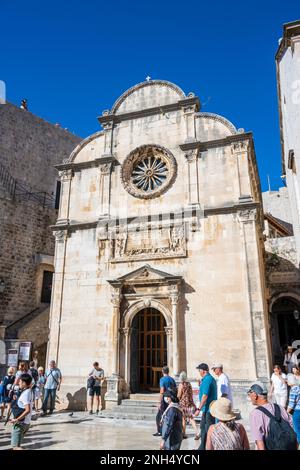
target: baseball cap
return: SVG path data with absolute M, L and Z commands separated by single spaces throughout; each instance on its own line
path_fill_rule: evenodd
M 257 394 L 258 395 L 268 395 L 268 391 L 265 384 L 261 382 L 257 381 L 258 382 L 253 383 L 250 387 L 247 393 L 253 392 Z
M 219 368 L 223 368 L 223 364 L 219 363 L 214 363 L 211 368 L 214 369 Z
M 205 363 L 201 363 L 195 368 L 197 369 L 207 371 L 209 371 L 209 368 L 207 364 Z

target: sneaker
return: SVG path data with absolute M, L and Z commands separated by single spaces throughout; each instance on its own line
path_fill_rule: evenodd
M 158 432 L 157 432 L 153 434 L 153 436 L 158 437 L 162 436 L 162 434 Z

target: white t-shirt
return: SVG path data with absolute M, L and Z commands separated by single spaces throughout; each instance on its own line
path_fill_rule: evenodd
M 30 388 L 23 391 L 20 396 L 17 403 L 18 407 L 25 409 L 26 404 L 27 405 L 30 405 L 30 413 L 26 415 L 24 421 L 21 421 L 25 424 L 30 424 L 31 420 L 32 410 L 32 391 Z
M 228 399 L 232 402 L 231 403 L 233 402 L 232 393 L 230 384 L 228 376 L 224 373 L 223 373 L 218 377 L 217 382 L 217 386 L 218 398 L 222 397 L 223 394 L 226 394 Z
M 282 382 L 280 378 L 274 373 L 273 373 L 271 377 L 271 381 L 274 387 L 274 393 L 277 394 L 286 394 L 287 392 L 287 384 Z M 287 378 L 286 374 L 283 373 L 282 372 L 281 377 L 286 380 Z

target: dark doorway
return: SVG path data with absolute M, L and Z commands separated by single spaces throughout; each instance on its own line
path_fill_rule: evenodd
M 166 323 L 162 314 L 157 310 L 153 308 L 146 308 L 139 312 L 135 317 L 132 324 L 131 351 L 131 392 L 144 391 L 155 392 L 159 390 L 159 380 L 161 376 L 161 370 L 162 366 L 167 364 L 167 340 L 165 331 Z
M 293 299 L 286 297 L 282 297 L 273 304 L 272 311 L 272 336 L 273 358 L 274 363 L 282 364 L 284 359 L 285 352 L 288 345 L 292 345 L 293 341 L 300 340 L 300 319 L 297 318 L 300 311 L 300 305 Z
M 43 280 L 41 298 L 41 302 L 44 303 L 50 303 L 51 301 L 52 282 L 53 276 L 53 272 L 45 271 L 43 273 Z

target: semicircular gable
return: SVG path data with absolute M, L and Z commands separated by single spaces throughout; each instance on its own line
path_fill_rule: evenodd
M 91 151 L 91 147 L 95 148 L 99 147 L 100 153 L 103 146 L 104 149 L 104 139 L 100 138 L 104 136 L 104 131 L 99 131 L 84 139 L 77 145 L 70 155 L 66 163 L 71 163 L 76 161 L 76 163 L 93 160 L 97 157 L 98 153 L 99 155 L 98 148 L 96 153 Z
M 112 108 L 111 113 L 114 114 L 120 114 L 164 105 L 176 102 L 186 97 L 185 93 L 176 85 L 168 81 L 160 80 L 152 80 L 148 81 L 142 82 L 132 87 L 126 91 L 117 99 Z
M 197 140 L 201 141 L 205 141 L 221 139 L 238 133 L 236 127 L 228 120 L 222 116 L 212 113 L 204 113 L 201 112 L 196 114 L 196 126 Z

